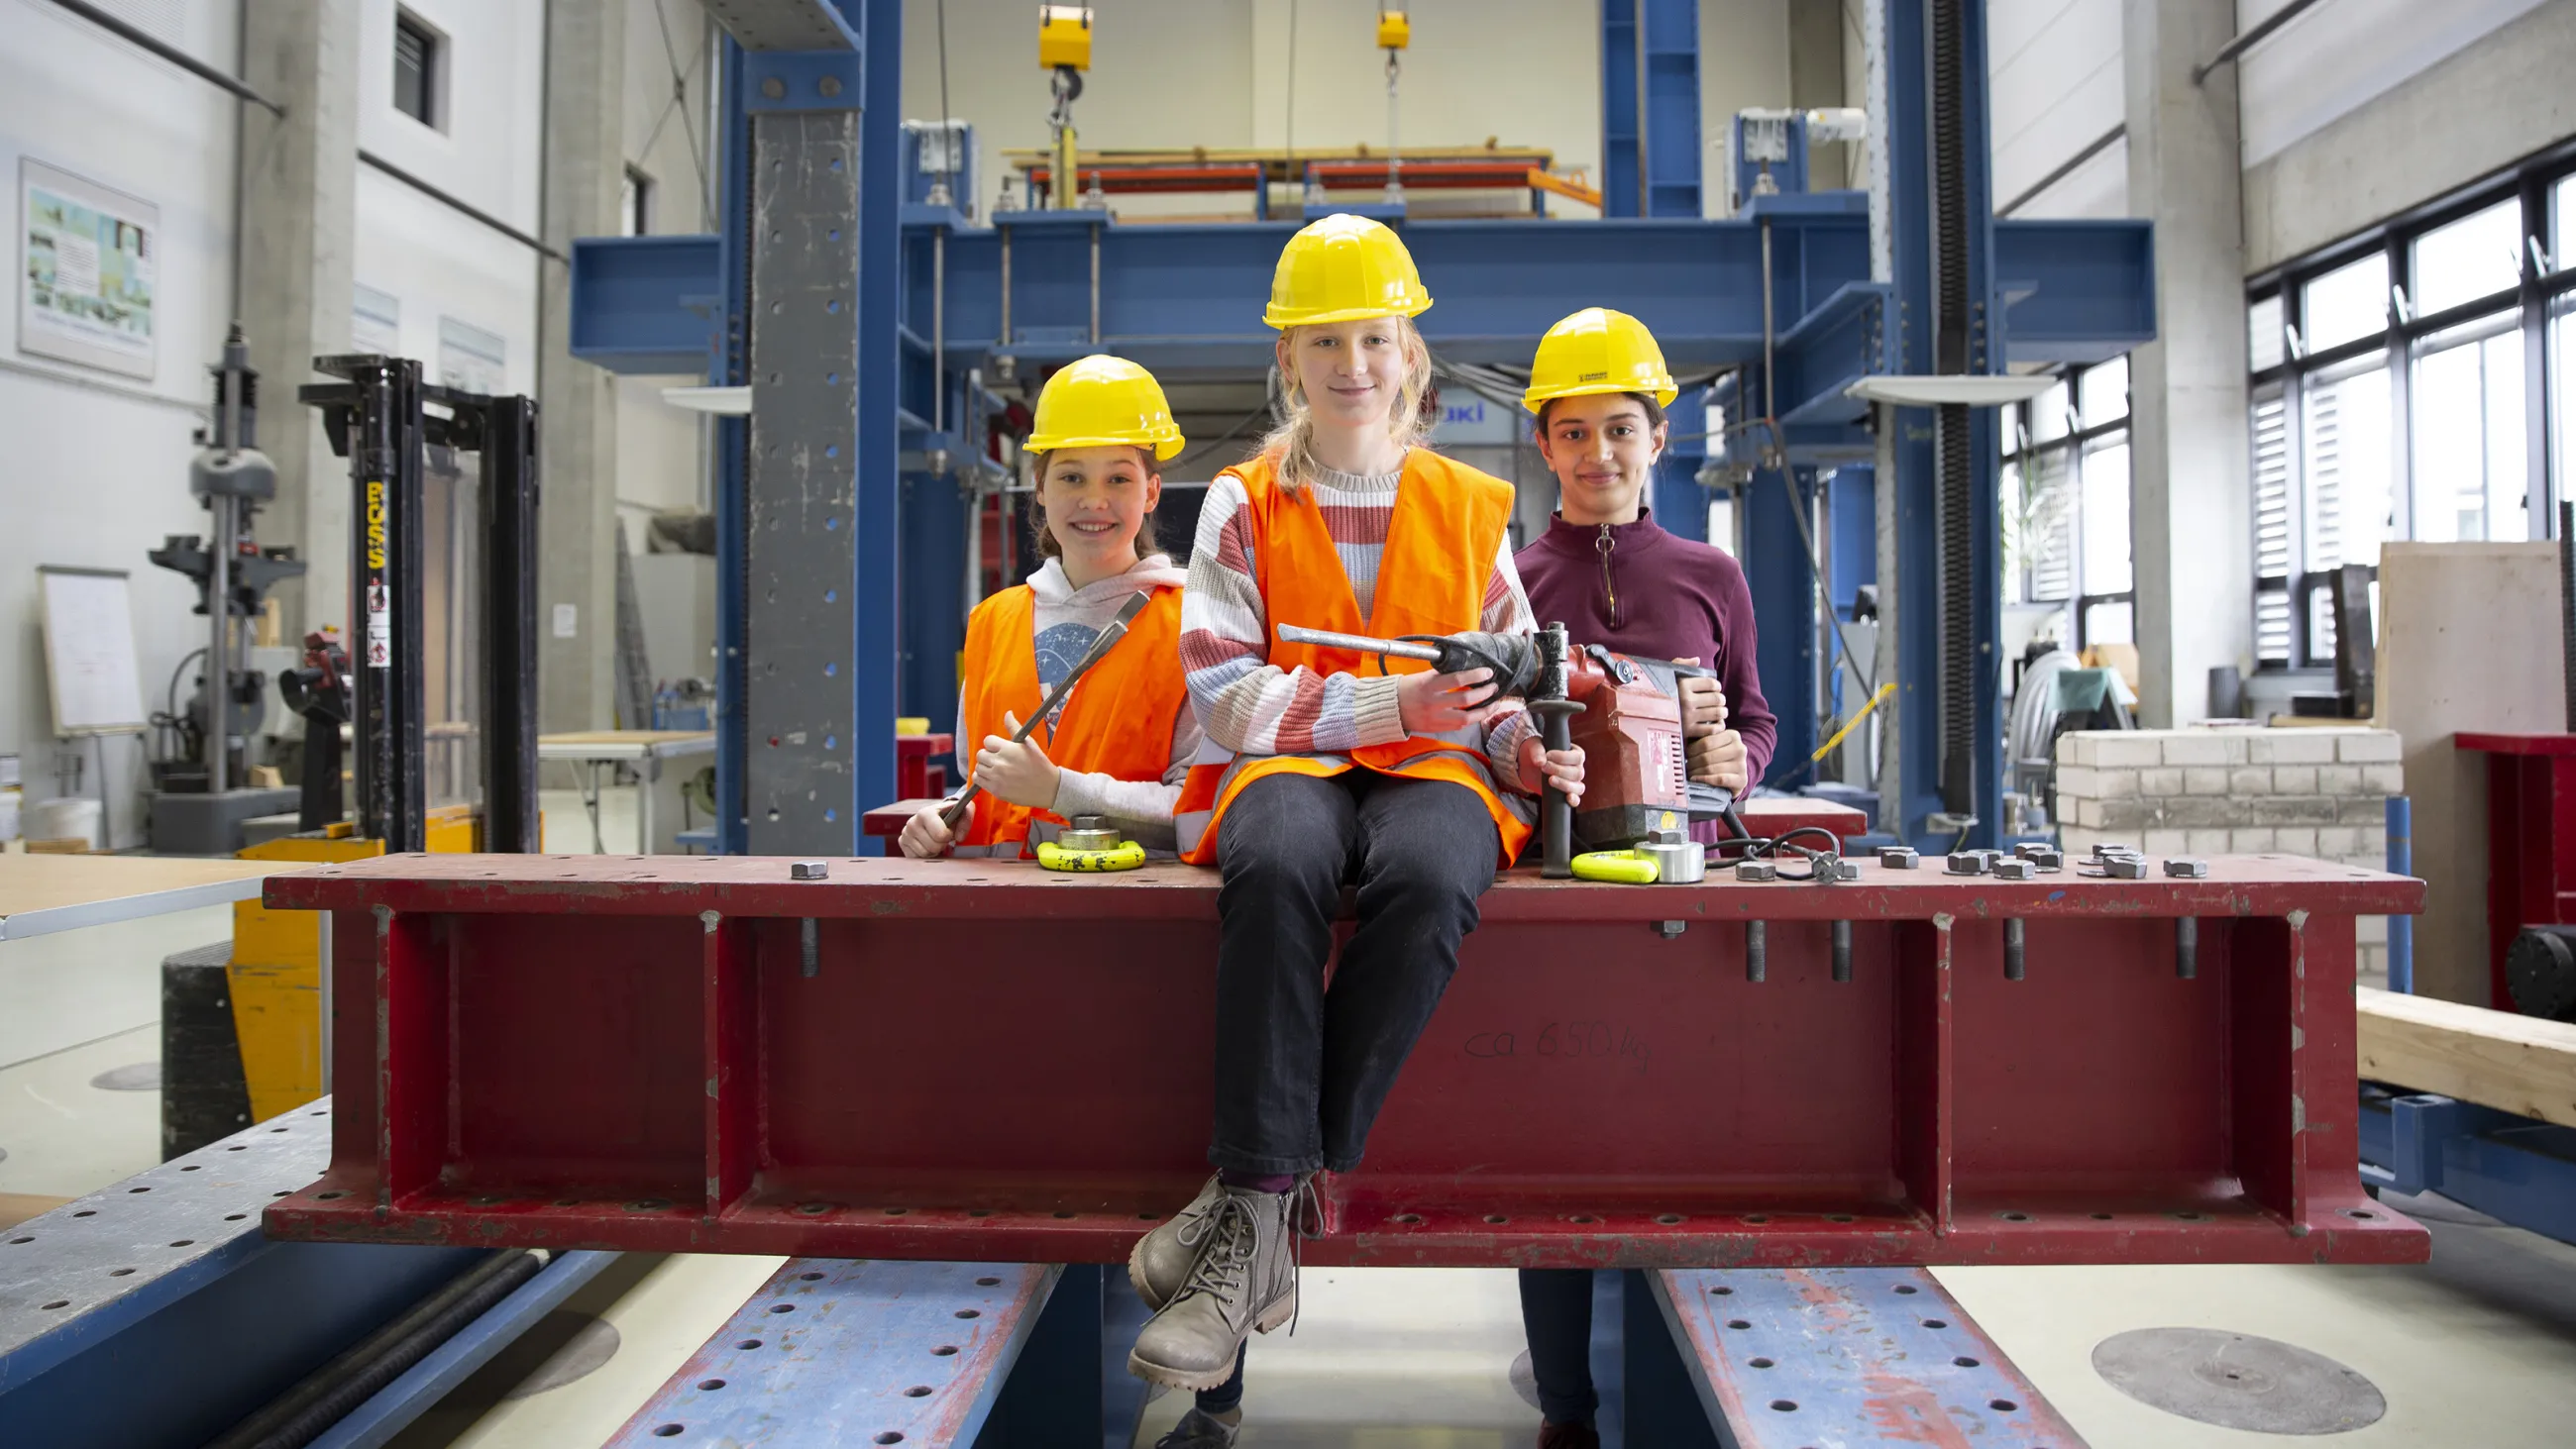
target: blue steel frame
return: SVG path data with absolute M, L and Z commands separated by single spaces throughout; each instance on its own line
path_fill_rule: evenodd
M 892 796 L 890 724 L 898 710 L 946 722 L 963 628 L 963 503 L 956 482 L 921 463 L 927 451 L 971 459 L 981 439 L 961 436 L 970 368 L 1003 385 L 1093 350 L 1118 352 L 1175 379 L 1258 373 L 1271 347 L 1257 314 L 1278 249 L 1296 222 L 1129 228 L 1090 214 L 1056 226 L 1012 225 L 1010 336 L 1002 335 L 1001 231 L 903 198 L 919 175 L 902 160 L 895 107 L 864 111 L 859 396 L 861 558 L 851 595 L 860 640 L 852 674 L 857 740 L 850 818 Z M 1421 320 L 1436 351 L 1461 360 L 1524 366 L 1535 338 L 1575 303 L 1615 306 L 1650 320 L 1676 369 L 1740 368 L 1711 393 L 1733 427 L 1703 444 L 1709 457 L 1749 463 L 1763 343 L 1761 230 L 1771 230 L 1774 393 L 1789 466 L 1821 472 L 1872 458 L 1868 413 L 1843 391 L 1864 375 L 1933 372 L 1930 148 L 1891 147 L 1896 273 L 1886 284 L 1869 280 L 1866 204 L 1858 192 L 1763 197 L 1739 220 L 1700 221 L 1696 62 L 1658 66 L 1697 25 L 1686 0 L 1607 0 L 1604 31 L 1645 18 L 1647 163 L 1676 216 L 1574 224 L 1503 221 L 1402 223 L 1440 303 Z M 748 164 L 745 52 L 727 42 L 723 235 L 576 241 L 573 334 L 576 353 L 618 371 L 666 370 L 698 341 L 714 381 L 746 382 Z M 1971 295 L 1981 302 L 1971 367 L 2101 361 L 2154 337 L 2153 246 L 2148 222 L 1986 222 L 1970 248 Z M 1936 684 L 1940 659 L 1932 413 L 1894 410 L 1899 692 L 1890 709 L 1906 799 L 1883 802 L 1881 829 L 1925 848 L 1952 844 L 1925 823 L 1943 808 Z M 725 421 L 718 482 L 720 571 L 719 849 L 743 849 L 745 656 L 742 422 Z M 1779 768 L 1793 770 L 1813 747 L 1815 630 L 1802 547 L 1785 566 L 1753 569 L 1768 691 L 1804 699 L 1783 714 Z M 1996 420 L 1972 414 L 1972 638 L 1991 662 L 2000 618 Z M 1892 128 L 1899 137 L 1930 133 L 1925 5 L 1889 6 Z M 1993 839 L 2000 811 L 1999 697 L 1988 667 L 1974 701 L 1977 760 L 1972 843 Z M 834 0 L 867 44 L 863 94 L 893 94 L 899 34 L 895 0 Z M 1674 448 L 1654 486 L 1658 517 L 1685 537 L 1705 532 L 1688 439 Z M 1830 488 L 1837 607 L 1850 608 L 1846 547 L 1875 574 L 1874 525 L 1847 516 L 1844 500 L 1873 494 Z M 1973 216 L 1988 217 L 1983 71 L 1969 67 L 1962 143 Z M 1605 135 L 1632 135 L 1638 111 L 1633 30 L 1625 82 L 1604 65 Z M 1775 558 L 1789 492 L 1772 479 L 1747 494 L 1747 525 Z M 933 236 L 944 238 L 943 359 L 933 361 Z M 1538 275 L 1585 276 L 1580 299 L 1527 286 Z M 1964 0 L 1972 53 L 1983 53 L 1984 4 Z M 1676 434 L 1706 433 L 1686 397 L 1673 413 Z M 1688 182 L 1666 176 L 1657 154 L 1688 157 Z M 1095 339 L 1090 246 L 1096 233 L 1100 258 Z M 1688 144 L 1659 129 L 1689 119 Z M 947 429 L 930 430 L 944 390 Z
M 2576 1130 L 2433 1094 L 2396 1095 L 2365 1084 L 2356 1128 L 2365 1185 L 2410 1194 L 2433 1191 L 2515 1226 L 2565 1242 L 2576 1243 Z
M 1700 38 L 1697 0 L 1601 0 L 1603 131 L 1602 215 L 1609 217 L 1697 218 L 1703 214 L 1699 72 Z

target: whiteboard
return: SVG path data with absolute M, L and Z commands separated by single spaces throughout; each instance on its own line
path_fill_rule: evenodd
M 39 565 L 40 601 L 55 733 L 61 737 L 143 732 L 148 723 L 141 690 L 126 572 Z

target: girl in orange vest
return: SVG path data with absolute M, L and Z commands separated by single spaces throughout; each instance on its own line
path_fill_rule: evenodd
M 1376 222 L 1338 214 L 1302 229 L 1281 254 L 1269 309 L 1288 417 L 1257 457 L 1217 477 L 1201 514 L 1182 611 L 1181 660 L 1209 744 L 1190 772 L 1178 815 L 1183 858 L 1220 867 L 1213 1162 L 1219 1171 L 1194 1202 L 1138 1243 L 1129 1273 L 1155 1314 L 1130 1356 L 1134 1373 L 1181 1388 L 1212 1389 L 1238 1373 L 1245 1335 L 1286 1321 L 1295 1308 L 1291 1200 L 1314 1171 L 1354 1168 L 1378 1110 L 1443 993 L 1484 891 L 1530 836 L 1543 781 L 1580 800 L 1580 752 L 1545 753 L 1518 701 L 1495 701 L 1487 670 L 1435 676 L 1416 664 L 1275 641 L 1277 624 L 1386 636 L 1534 629 L 1509 548 L 1512 486 L 1424 448 L 1430 357 L 1410 319 L 1432 304 L 1401 241 Z M 1324 977 L 1343 882 L 1357 883 L 1357 921 L 1328 992 Z M 1230 1425 L 1204 1425 L 1180 1443 L 1230 1443 Z
M 906 856 L 1023 854 L 1074 815 L 1100 815 L 1127 838 L 1167 855 L 1176 848 L 1172 813 L 1189 762 L 1202 743 L 1177 661 L 1182 573 L 1155 546 L 1150 517 L 1161 495 L 1160 464 L 1184 446 L 1156 380 L 1140 366 L 1114 357 L 1092 355 L 1057 371 L 1043 388 L 1026 448 L 1036 455 L 1038 544 L 1045 562 L 1028 583 L 997 592 L 977 606 L 969 620 L 957 740 L 980 741 L 967 772 L 981 787 L 958 831 L 945 823 L 946 801 L 915 814 L 899 837 Z M 1089 649 L 1103 627 L 1140 590 L 1154 596 L 1120 641 L 1079 681 L 1058 711 L 1017 745 L 1010 738 Z

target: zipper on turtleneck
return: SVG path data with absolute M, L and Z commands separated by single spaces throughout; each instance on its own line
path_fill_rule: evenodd
M 1600 559 L 1608 608 L 1608 623 L 1615 628 L 1621 623 L 1613 560 L 1617 542 L 1612 524 L 1604 523 L 1599 526 L 1595 546 Z

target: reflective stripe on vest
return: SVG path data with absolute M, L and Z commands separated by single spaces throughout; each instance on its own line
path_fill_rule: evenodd
M 1153 599 L 1131 624 L 1128 633 L 1075 685 L 1053 726 L 1041 723 L 1030 735 L 1061 768 L 1106 774 L 1116 779 L 1160 782 L 1169 768 L 1173 727 L 1188 695 L 1178 656 L 1180 590 L 1156 586 Z M 978 605 L 969 620 L 963 693 L 965 737 L 957 741 L 958 762 L 971 780 L 975 753 L 986 736 L 1008 734 L 1002 723 L 1006 710 L 1026 722 L 1043 703 L 1034 650 L 1035 594 L 1023 584 L 997 593 Z M 1036 822 L 1064 823 L 1053 813 L 1024 809 L 984 792 L 975 801 L 973 819 L 953 851 L 954 855 L 1021 855 Z
M 1268 622 L 1383 637 L 1475 631 L 1482 623 L 1484 594 L 1503 544 L 1514 495 L 1508 483 L 1417 447 L 1407 454 L 1380 563 L 1371 614 L 1364 620 L 1312 491 L 1280 489 L 1268 459 L 1257 458 L 1230 470 L 1245 489 L 1264 617 Z M 1306 755 L 1228 756 L 1218 746 L 1191 769 L 1176 816 L 1183 858 L 1199 864 L 1213 863 L 1225 809 L 1251 781 L 1275 772 L 1330 777 L 1357 765 L 1380 773 L 1451 781 L 1478 794 L 1496 824 L 1503 864 L 1515 858 L 1530 834 L 1529 813 L 1499 791 L 1480 753 L 1481 731 L 1469 730 L 1361 747 L 1343 756 Z M 1278 642 L 1274 633 L 1265 662 L 1280 668 L 1366 676 L 1423 671 L 1423 663 Z

